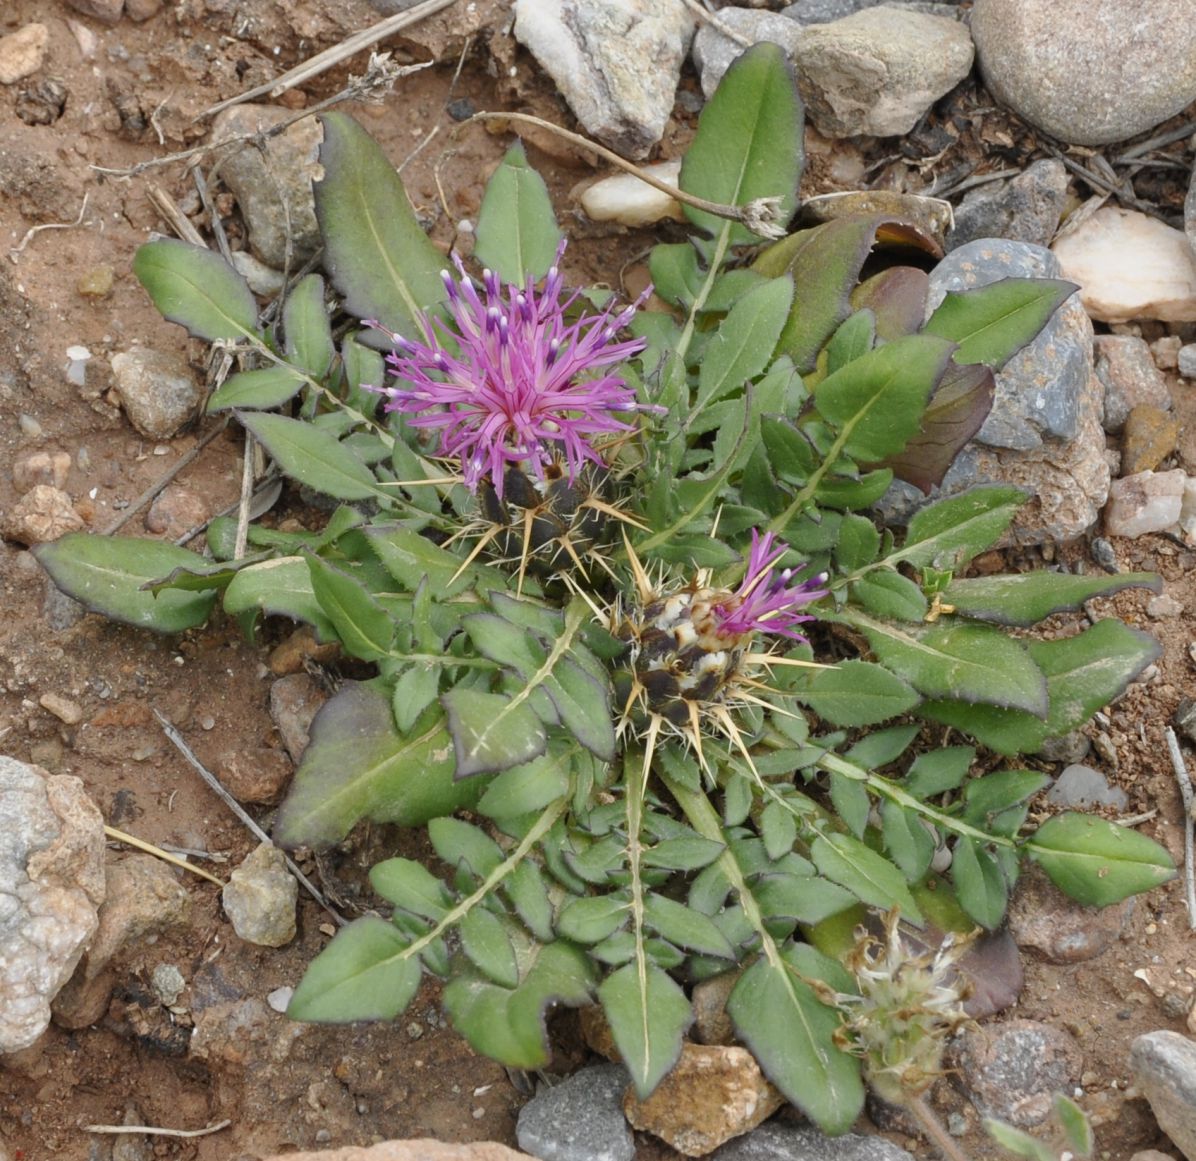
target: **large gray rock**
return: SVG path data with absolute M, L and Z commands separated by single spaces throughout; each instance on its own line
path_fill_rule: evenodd
M 720 10 L 717 15 L 720 24 L 734 31 L 754 44 L 763 42 L 776 43 L 791 56 L 802 33 L 800 24 L 779 14 L 756 9 L 729 7 Z M 732 62 L 744 51 L 744 46 L 726 35 L 712 24 L 705 24 L 698 30 L 693 42 L 692 55 L 699 74 L 703 92 L 709 99 Z
M 287 236 L 291 239 L 290 266 L 292 270 L 315 254 L 321 243 L 311 184 L 319 174 L 318 153 L 323 133 L 314 117 L 300 120 L 260 148 L 250 145 L 225 155 L 219 162 L 219 174 L 235 196 L 247 226 L 250 246 L 255 256 L 270 267 L 283 270 L 287 255 Z M 213 121 L 210 139 L 213 143 L 263 131 L 294 115 L 292 110 L 249 103 L 222 111 Z
M 635 1154 L 634 1140 L 622 1112 L 622 1097 L 630 1079 L 625 1067 L 617 1064 L 604 1064 L 583 1069 L 558 1085 L 544 1088 L 519 1111 L 516 1134 L 520 1148 L 545 1161 L 631 1161 Z
M 0 757 L 0 1055 L 32 1046 L 50 1022 L 50 1002 L 70 978 L 98 925 L 97 911 L 105 896 L 103 819 L 78 778 L 54 775 L 8 757 Z
M 1007 182 L 992 183 L 969 192 L 955 210 L 953 227 L 947 237 L 947 249 L 953 250 L 970 242 L 985 238 L 1000 238 L 1045 246 L 1049 245 L 1057 229 L 1065 205 L 1068 182 L 1067 170 L 1061 161 L 1045 158 L 1034 163 L 1021 174 Z
M 642 159 L 661 138 L 673 106 L 678 80 L 694 31 L 694 19 L 682 0 L 516 0 L 514 34 L 551 77 L 587 133 L 625 156 Z
M 915 1161 L 910 1153 L 880 1136 L 865 1136 L 851 1133 L 829 1138 L 814 1127 L 775 1123 L 763 1125 L 746 1135 L 724 1145 L 711 1155 L 711 1161 Z
M 967 30 L 959 22 L 892 5 L 866 9 L 832 23 L 806 27 L 793 52 L 799 88 L 810 119 L 821 133 L 829 137 L 892 136 L 909 132 L 932 104 L 967 76 L 973 61 L 973 45 Z
M 1138 1036 L 1131 1045 L 1130 1066 L 1139 1090 L 1148 1100 L 1159 1124 L 1188 1161 L 1196 1161 L 1196 1041 L 1177 1033 L 1163 1030 Z
M 1068 143 L 1092 145 L 1121 141 L 1147 130 L 1176 114 L 1196 98 L 1196 30 L 1190 0 L 1153 0 L 1147 4 L 1103 0 L 975 0 L 971 28 L 982 73 L 990 92 L 1035 126 Z

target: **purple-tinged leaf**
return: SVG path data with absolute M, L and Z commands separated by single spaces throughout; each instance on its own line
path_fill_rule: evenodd
M 891 341 L 904 335 L 915 333 L 921 328 L 924 320 L 929 281 L 928 275 L 917 267 L 897 266 L 883 271 L 861 283 L 851 295 L 851 305 L 855 310 L 870 309 L 876 317 L 876 336 L 881 341 Z

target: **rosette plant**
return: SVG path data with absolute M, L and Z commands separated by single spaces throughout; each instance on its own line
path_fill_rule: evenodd
M 545 185 L 515 146 L 489 182 L 476 227 L 476 254 L 451 268 L 421 232 L 393 167 L 349 115 L 326 113 L 316 196 L 325 272 L 299 278 L 266 326 L 245 283 L 217 254 L 176 241 L 152 240 L 137 253 L 134 270 L 161 311 L 200 338 L 232 345 L 241 367 L 211 394 L 208 412 L 232 411 L 285 477 L 340 502 L 318 532 L 284 532 L 253 522 L 238 553 L 236 520 L 212 522 L 205 556 L 157 542 L 73 535 L 37 551 L 58 586 L 102 614 L 174 633 L 224 611 L 253 633 L 264 614 L 303 621 L 353 661 L 352 674 L 321 710 L 273 832 L 280 845 L 316 847 L 342 841 L 361 819 L 426 828 L 437 863 L 390 857 L 370 872 L 377 909 L 345 926 L 311 964 L 289 1007 L 302 1020 L 392 1019 L 432 973 L 452 1023 L 479 1051 L 520 1069 L 547 1063 L 546 1015 L 552 1007 L 600 1004 L 639 1094 L 649 1094 L 675 1063 L 692 1016 L 688 988 L 717 973 L 738 972 L 727 1007 L 737 1035 L 782 1092 L 829 1132 L 846 1130 L 862 1105 L 861 1056 L 885 1056 L 874 1026 L 863 1041 L 838 935 L 872 908 L 945 929 L 996 928 L 1024 858 L 1085 904 L 1105 904 L 1162 883 L 1175 872 L 1164 849 L 1095 815 L 1058 814 L 1027 831 L 1028 804 L 1047 779 L 1015 758 L 1084 723 L 1158 654 L 1154 640 L 1112 618 L 1041 641 L 1023 628 L 1128 584 L 1158 586 L 1153 576 L 967 575 L 970 560 L 999 542 L 1026 495 L 1012 487 L 983 487 L 924 506 L 901 532 L 884 528 L 871 508 L 897 477 L 929 489 L 988 414 L 995 369 L 1033 338 L 1074 287 L 1057 281 L 1011 279 L 928 306 L 924 271 L 937 250 L 913 225 L 879 216 L 842 219 L 765 244 L 752 230 L 794 217 L 801 166 L 802 107 L 780 50 L 765 44 L 742 54 L 706 108 L 680 173 L 693 237 L 656 246 L 649 264 L 657 298 L 635 303 L 575 284 Z

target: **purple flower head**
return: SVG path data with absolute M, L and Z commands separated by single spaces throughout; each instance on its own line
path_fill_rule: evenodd
M 612 306 L 569 322 L 565 315 L 581 292 L 565 293 L 559 264 L 566 244 L 562 243 L 539 291 L 530 276 L 524 286 L 501 284 L 497 275 L 486 269 L 479 293 L 459 258 L 454 259 L 461 281 L 444 272 L 451 326 L 422 319 L 423 342 L 392 335 L 396 348 L 386 361 L 398 384 L 382 390 L 390 398 L 385 409 L 413 416 L 410 425 L 440 432 L 437 456 L 459 459 L 465 484 L 474 491 L 487 480 L 501 499 L 506 466 L 517 463 L 542 479 L 545 466 L 563 460 L 572 481 L 586 462 L 604 463 L 593 442 L 596 437 L 633 430 L 614 414 L 642 410 L 631 387 L 617 373 L 604 371 L 644 349 L 645 340 L 616 341 L 616 334 L 632 320 L 638 303 L 616 312 Z
M 770 633 L 798 641 L 806 640 L 794 627 L 816 618 L 798 613 L 799 609 L 827 595 L 827 574 L 818 574 L 800 583 L 790 583 L 795 569 L 774 570 L 773 566 L 790 548 L 769 532 L 762 537 L 754 529 L 745 577 L 730 597 L 714 605 L 712 611 L 716 625 L 715 632 L 722 638 L 742 638 L 754 632 Z

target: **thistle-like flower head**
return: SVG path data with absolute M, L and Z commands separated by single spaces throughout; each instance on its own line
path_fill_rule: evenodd
M 422 319 L 423 341 L 391 335 L 395 348 L 386 360 L 398 383 L 382 390 L 388 398 L 386 409 L 412 416 L 411 426 L 439 432 L 438 457 L 458 459 L 465 484 L 474 491 L 487 481 L 501 500 L 507 466 L 515 464 L 542 480 L 546 466 L 562 462 L 572 481 L 587 462 L 604 463 L 594 439 L 633 429 L 616 415 L 642 410 L 633 390 L 613 368 L 643 349 L 644 340 L 617 340 L 634 315 L 637 304 L 566 318 L 581 291 L 565 292 L 560 266 L 564 241 L 540 289 L 530 277 L 524 285 L 502 285 L 497 275 L 486 269 L 479 292 L 459 258 L 454 258 L 460 280 L 444 272 L 451 325 Z

